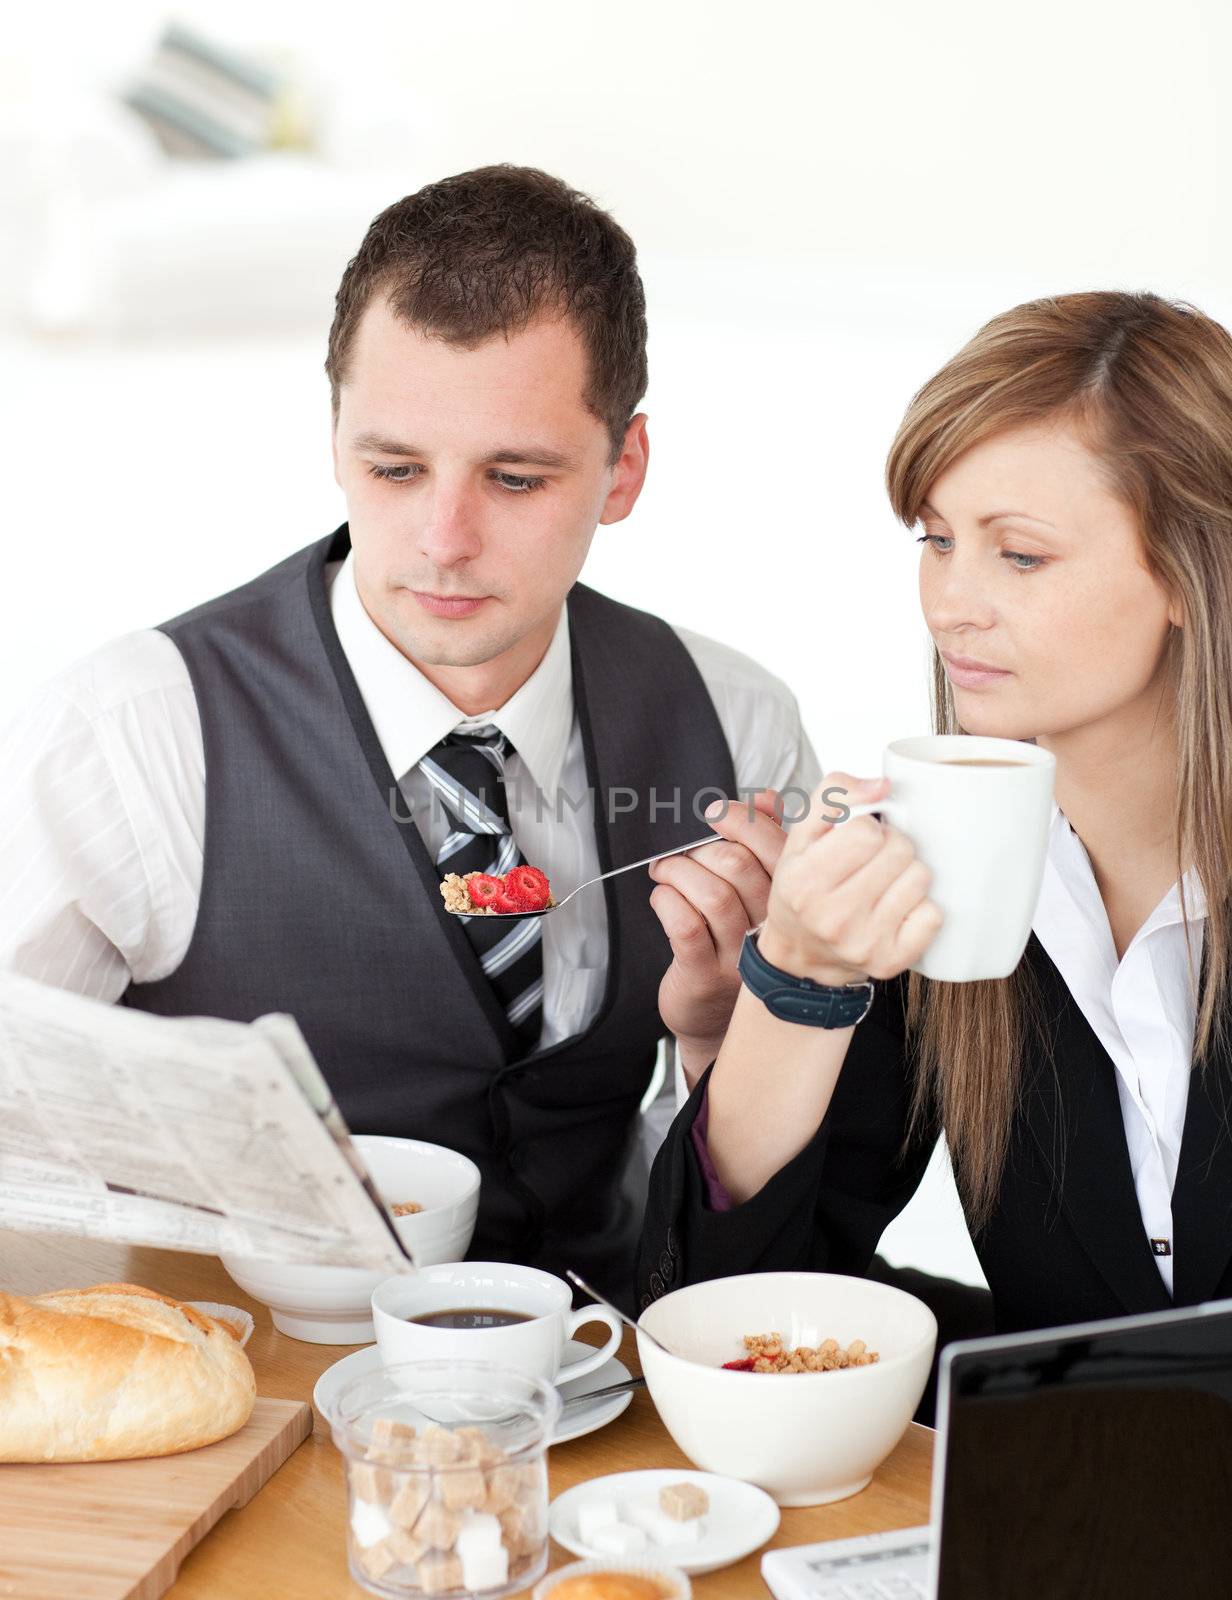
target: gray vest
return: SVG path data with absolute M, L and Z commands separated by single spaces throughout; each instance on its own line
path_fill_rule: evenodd
M 435 866 L 400 795 L 333 625 L 323 569 L 351 548 L 345 524 L 241 587 L 161 625 L 187 662 L 202 724 L 206 777 L 204 863 L 200 903 L 189 949 L 176 971 L 160 981 L 129 985 L 121 1003 L 165 1015 L 204 1014 L 247 1021 L 274 1009 L 294 1015 L 352 1130 L 424 1138 L 465 1152 L 484 1175 L 472 1259 L 516 1259 L 559 1271 L 568 1264 L 623 1293 L 629 1287 L 639 1217 L 620 1185 L 661 1033 L 656 991 L 671 954 L 649 904 L 645 873 L 629 873 L 603 885 L 608 922 L 609 968 L 600 1012 L 585 1032 L 528 1056 L 522 1053 L 459 922 L 444 911 Z M 691 657 L 667 624 L 577 584 L 569 595 L 573 688 L 591 789 L 601 871 L 664 850 L 705 832 L 696 815 L 717 793 L 735 795 L 733 763 L 711 699 Z

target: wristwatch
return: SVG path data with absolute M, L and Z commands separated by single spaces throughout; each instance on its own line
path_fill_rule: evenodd
M 871 980 L 842 986 L 827 986 L 788 973 L 770 963 L 759 951 L 756 929 L 745 934 L 737 969 L 743 982 L 774 1016 L 786 1021 L 817 1027 L 836 1029 L 854 1026 L 866 1017 L 873 1001 L 874 985 Z

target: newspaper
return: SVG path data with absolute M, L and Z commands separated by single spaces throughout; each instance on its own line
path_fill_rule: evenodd
M 57 990 L 16 974 L 0 976 L 0 1227 L 22 1231 L 59 1232 L 202 1253 L 231 1253 L 286 1262 L 353 1266 L 398 1273 L 411 1267 L 299 1028 L 292 1016 L 274 1012 L 248 1024 L 209 1018 L 164 1018 Z

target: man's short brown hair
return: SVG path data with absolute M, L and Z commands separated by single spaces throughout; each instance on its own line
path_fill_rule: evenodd
M 539 315 L 565 314 L 573 321 L 585 345 L 589 372 L 583 399 L 609 431 L 612 463 L 620 457 L 625 431 L 647 384 L 645 299 L 632 241 L 614 219 L 584 195 L 538 169 L 500 164 L 445 178 L 395 202 L 375 218 L 340 283 L 325 365 L 335 422 L 349 353 L 360 319 L 375 293 L 385 293 L 392 313 L 416 329 L 470 349 L 497 335 L 520 331 Z

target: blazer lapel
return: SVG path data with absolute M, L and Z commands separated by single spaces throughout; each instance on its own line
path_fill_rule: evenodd
M 1229 1093 L 1229 1079 L 1232 1074 L 1232 1048 L 1212 1052 L 1192 1069 L 1177 1175 L 1172 1200 L 1175 1247 L 1174 1290 L 1177 1304 L 1194 1304 L 1217 1296 L 1232 1252 L 1232 1097 Z M 1206 981 L 1205 946 L 1199 984 L 1199 1003 Z
M 1059 1190 L 1061 1204 L 1072 1227 L 1097 1270 L 1129 1313 L 1169 1308 L 1173 1304 L 1162 1281 L 1144 1230 L 1127 1149 L 1114 1065 L 1038 940 L 1032 933 L 1027 953 L 1039 977 L 1047 1015 L 1052 1024 L 1056 1071 L 1038 1070 L 1027 1090 L 1023 1113 Z

